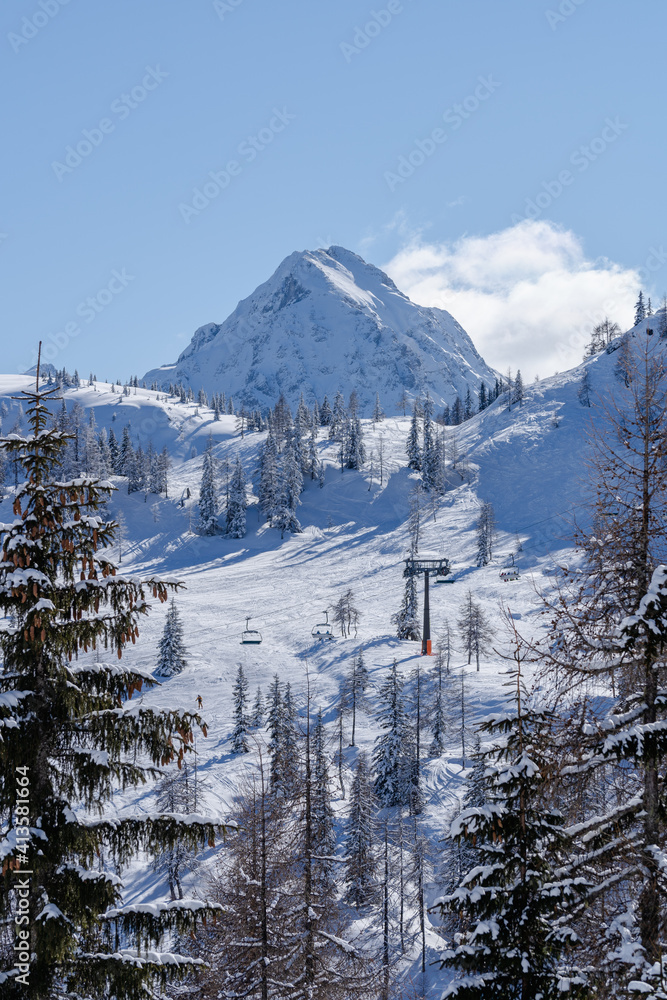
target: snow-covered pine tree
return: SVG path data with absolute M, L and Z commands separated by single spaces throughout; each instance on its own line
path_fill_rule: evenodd
M 254 729 L 258 729 L 262 727 L 264 720 L 264 704 L 261 687 L 258 685 L 256 694 L 252 709 L 251 720 L 251 727 Z
M 360 470 L 363 466 L 366 459 L 366 453 L 363 441 L 363 434 L 360 419 L 356 416 L 350 416 L 347 426 L 347 432 L 344 438 L 345 450 L 345 465 L 347 469 Z
M 91 661 L 84 654 L 100 644 L 122 657 L 123 647 L 138 635 L 138 620 L 149 611 L 148 594 L 165 601 L 169 586 L 157 578 L 141 580 L 119 576 L 104 551 L 113 540 L 114 526 L 97 513 L 112 488 L 83 477 L 68 481 L 57 474 L 65 442 L 61 432 L 51 428 L 47 401 L 55 390 L 38 387 L 33 391 L 27 391 L 29 435 L 2 442 L 7 452 L 21 462 L 27 476 L 14 501 L 15 522 L 1 532 L 0 611 L 13 624 L 1 634 L 3 664 L 0 673 L 0 831 L 0 853 L 5 859 L 0 897 L 0 919 L 4 928 L 14 928 L 19 908 L 29 916 L 28 960 L 21 979 L 13 953 L 3 973 L 3 998 L 110 995 L 135 1000 L 189 963 L 157 952 L 157 944 L 169 927 L 183 933 L 211 909 L 203 904 L 155 905 L 149 915 L 122 904 L 120 881 L 106 872 L 92 873 L 92 861 L 103 852 L 125 865 L 139 850 L 183 843 L 194 848 L 213 842 L 217 825 L 201 820 L 181 824 L 178 816 L 134 815 L 104 819 L 105 810 L 119 784 L 126 789 L 140 785 L 177 756 L 181 763 L 199 718 L 191 713 L 161 712 L 123 707 L 136 691 L 155 682 L 139 669 Z M 16 882 L 22 869 L 27 871 L 20 902 Z
M 378 693 L 379 709 L 377 715 L 377 721 L 382 732 L 375 740 L 373 755 L 373 763 L 375 774 L 375 793 L 381 806 L 402 806 L 408 803 L 408 790 L 406 786 L 406 747 L 409 743 L 409 724 L 403 701 L 403 677 L 399 674 L 396 660 L 394 660 L 388 675 Z
M 477 553 L 477 565 L 480 567 L 489 564 L 492 558 L 494 534 L 495 530 L 495 516 L 493 507 L 490 502 L 484 502 L 481 507 L 479 516 L 476 523 L 478 544 Z
M 522 406 L 525 393 L 521 373 L 518 368 L 513 382 L 512 397 L 512 402 Z
M 236 679 L 232 691 L 234 728 L 231 736 L 233 753 L 247 753 L 249 749 L 247 741 L 247 734 L 250 727 L 250 721 L 247 714 L 248 682 L 242 664 L 239 664 Z
M 662 342 L 656 338 L 627 339 L 627 386 L 600 400 L 599 409 L 606 419 L 591 435 L 589 519 L 592 527 L 575 535 L 575 543 L 583 555 L 580 572 L 562 579 L 559 592 L 548 608 L 551 625 L 543 650 L 549 661 L 548 680 L 577 692 L 582 705 L 591 681 L 611 702 L 608 718 L 590 720 L 576 704 L 573 716 L 581 716 L 576 741 L 581 759 L 579 783 L 588 786 L 601 774 L 606 781 L 610 761 L 618 761 L 614 769 L 616 782 L 624 780 L 618 796 L 603 809 L 590 809 L 584 819 L 597 846 L 596 891 L 591 902 L 585 932 L 600 950 L 608 951 L 609 940 L 599 940 L 603 923 L 613 920 L 621 934 L 616 965 L 637 981 L 646 980 L 645 995 L 651 986 L 649 970 L 662 963 L 662 934 L 667 911 L 667 898 L 659 872 L 667 828 L 661 804 L 667 746 L 662 735 L 665 727 L 664 695 L 667 673 L 659 582 L 654 575 L 667 560 L 667 443 L 663 432 L 667 416 L 667 369 Z M 619 828 L 634 850 L 620 857 L 616 846 Z M 626 643 L 632 622 L 641 628 L 634 647 Z M 660 612 L 650 626 L 644 621 L 653 608 Z M 610 868 L 614 876 L 614 891 L 606 891 Z M 633 972 L 625 964 L 633 954 L 637 962 Z
M 422 476 L 422 488 L 429 492 L 437 489 L 438 477 L 439 453 L 433 427 L 433 419 L 434 405 L 429 393 L 427 392 L 423 406 L 423 437 L 421 462 Z
M 352 656 L 350 668 L 343 682 L 343 701 L 352 716 L 352 724 L 350 746 L 355 746 L 356 717 L 357 711 L 364 705 L 364 696 L 368 683 L 368 674 L 363 655 L 363 649 L 360 648 L 358 652 Z
M 378 886 L 376 876 L 375 837 L 374 821 L 375 803 L 366 754 L 362 752 L 358 757 L 352 784 L 349 809 L 344 827 L 343 851 L 345 859 L 344 878 L 346 889 L 345 900 L 358 909 L 365 908 L 375 903 L 378 897 Z
M 383 421 L 385 417 L 385 414 L 381 406 L 379 392 L 376 392 L 374 405 L 372 415 L 372 420 L 374 424 L 376 424 Z
M 300 465 L 295 455 L 293 439 L 291 439 L 286 448 L 280 465 L 278 490 L 272 525 L 281 531 L 281 538 L 284 537 L 285 532 L 300 533 L 302 529 L 296 514 L 297 509 L 301 502 L 300 495 L 303 489 L 303 480 Z
M 278 503 L 279 483 L 278 452 L 271 427 L 261 452 L 259 485 L 258 490 L 260 507 L 270 525 L 272 525 Z
M 277 673 L 269 691 L 269 706 L 267 714 L 267 725 L 270 736 L 269 746 L 270 762 L 270 783 L 273 790 L 284 797 L 291 797 L 294 793 L 297 783 L 299 763 L 293 708 L 289 683 L 286 687 L 284 695 Z
M 238 454 L 229 485 L 229 498 L 226 509 L 226 534 L 232 538 L 244 538 L 246 531 L 246 514 L 247 506 L 246 483 L 245 474 Z
M 477 862 L 454 891 L 437 902 L 442 911 L 456 913 L 466 922 L 453 944 L 442 956 L 442 966 L 458 970 L 461 977 L 446 987 L 442 997 L 460 1000 L 560 1000 L 565 995 L 572 998 L 589 995 L 584 974 L 567 966 L 566 948 L 576 936 L 568 915 L 587 889 L 585 879 L 562 876 L 559 871 L 566 856 L 568 838 L 562 814 L 551 806 L 544 781 L 551 762 L 549 747 L 549 714 L 529 708 L 521 677 L 521 649 L 517 647 L 516 668 L 509 671 L 515 690 L 512 711 L 486 720 L 479 729 L 490 736 L 502 737 L 502 743 L 487 751 L 484 784 L 487 804 L 466 809 L 453 821 L 449 835 L 457 842 L 464 841 L 476 848 Z
M 474 413 L 474 409 L 470 387 L 468 386 L 467 388 L 463 406 L 463 419 L 466 420 L 470 419 Z
M 215 461 L 213 453 L 213 437 L 209 435 L 202 462 L 202 475 L 200 484 L 199 499 L 198 532 L 202 535 L 215 535 L 219 530 L 218 516 L 219 512 L 219 505 Z
M 478 394 L 478 412 L 482 412 L 488 406 L 490 401 L 488 391 L 486 385 L 484 381 L 482 381 Z
M 155 673 L 159 677 L 169 678 L 179 673 L 187 666 L 187 653 L 183 641 L 183 627 L 178 609 L 172 596 L 166 618 L 163 633 L 158 646 L 158 661 Z
M 329 439 L 333 441 L 342 442 L 348 415 L 343 394 L 338 390 L 334 398 L 334 403 L 331 420 L 329 426 Z
M 419 419 L 419 414 L 420 408 L 418 399 L 415 399 L 413 407 L 413 413 L 406 444 L 406 451 L 408 459 L 408 467 L 415 471 L 420 471 L 422 467 L 422 450 L 420 444 Z
M 400 610 L 391 617 L 391 621 L 396 627 L 398 638 L 403 640 L 420 641 L 421 635 L 419 621 L 416 577 L 412 573 L 406 577 L 405 588 Z
M 643 291 L 640 290 L 635 307 L 634 326 L 636 326 L 646 318 L 646 310 L 644 300 Z
M 441 756 L 444 751 L 444 743 L 446 731 L 445 697 L 443 687 L 443 681 L 445 677 L 449 678 L 451 651 L 451 630 L 448 620 L 444 620 L 444 628 L 437 640 L 434 662 L 433 675 L 433 707 L 431 715 L 431 725 L 432 739 L 428 752 L 431 757 Z
M 311 739 L 312 781 L 310 809 L 311 813 L 311 843 L 313 859 L 313 879 L 318 894 L 323 897 L 330 895 L 335 885 L 334 864 L 333 858 L 336 848 L 336 838 L 334 826 L 334 815 L 331 803 L 326 737 L 322 713 L 319 708 Z
M 326 395 L 325 395 L 319 412 L 320 420 L 320 426 L 330 426 L 333 416 L 332 410 Z

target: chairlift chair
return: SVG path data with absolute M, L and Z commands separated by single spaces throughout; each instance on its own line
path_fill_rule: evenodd
M 326 620 L 324 623 L 316 623 L 311 630 L 311 636 L 318 640 L 332 640 L 335 638 L 332 626 L 328 621 L 328 611 L 324 612 Z
M 501 580 L 504 582 L 510 582 L 518 580 L 521 576 L 517 567 L 514 566 L 509 568 L 502 570 L 499 575 Z
M 246 627 L 242 634 L 241 644 L 260 644 L 262 641 L 261 633 L 257 630 L 251 629 L 249 627 L 250 615 L 246 619 Z

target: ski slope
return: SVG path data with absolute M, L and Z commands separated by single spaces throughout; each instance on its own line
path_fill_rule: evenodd
M 130 422 L 134 444 L 167 446 L 173 458 L 168 497 L 126 493 L 122 478 L 110 504 L 110 515 L 122 514 L 125 535 L 115 549 L 125 573 L 157 573 L 185 584 L 177 596 L 188 654 L 188 669 L 140 697 L 146 705 L 195 710 L 200 696 L 209 736 L 197 736 L 198 773 L 206 812 L 223 819 L 231 814 L 240 782 L 257 767 L 257 750 L 265 738 L 260 730 L 251 754 L 231 754 L 232 688 L 239 664 L 245 666 L 251 702 L 259 684 L 265 694 L 274 674 L 289 682 L 303 723 L 309 683 L 312 715 L 321 707 L 330 737 L 331 757 L 336 751 L 335 715 L 341 681 L 355 652 L 363 648 L 370 679 L 369 709 L 357 718 L 357 747 L 345 747 L 344 779 L 348 792 L 358 751 L 371 752 L 377 729 L 373 716 L 377 690 L 394 658 L 406 678 L 418 666 L 428 672 L 432 663 L 419 655 L 419 643 L 397 641 L 390 620 L 400 603 L 404 585 L 402 570 L 408 544 L 408 496 L 418 477 L 407 469 L 405 447 L 409 417 L 391 417 L 376 425 L 363 421 L 367 454 L 375 453 L 374 472 L 340 472 L 333 447 L 321 432 L 318 447 L 326 467 L 325 486 L 307 480 L 298 514 L 304 532 L 283 538 L 260 520 L 254 494 L 248 512 L 248 533 L 241 541 L 194 534 L 203 449 L 210 433 L 219 463 L 241 456 L 247 472 L 256 467 L 264 433 L 239 434 L 233 416 L 215 422 L 210 411 L 171 401 L 152 391 L 134 388 L 126 398 L 111 392 L 108 383 L 63 392 L 66 400 L 94 410 L 97 426 L 120 431 Z M 582 407 L 576 395 L 584 366 L 527 388 L 524 403 L 509 410 L 502 398 L 459 428 L 449 430 L 462 459 L 445 496 L 424 525 L 419 550 L 445 556 L 452 562 L 455 584 L 431 588 L 431 623 L 435 641 L 447 620 L 455 630 L 459 607 L 470 590 L 492 622 L 495 640 L 478 673 L 455 649 L 450 670 L 457 683 L 464 672 L 470 724 L 502 705 L 507 633 L 503 615 L 509 610 L 524 635 L 535 636 L 542 627 L 540 593 L 550 589 L 555 560 L 571 559 L 569 521 L 582 511 L 586 423 L 599 417 L 600 406 Z M 452 742 L 442 758 L 422 762 L 426 804 L 421 823 L 436 852 L 465 789 L 466 772 L 460 746 Z M 362 614 L 357 635 L 325 644 L 312 640 L 311 628 L 349 587 Z M 124 653 L 128 663 L 152 671 L 167 609 L 157 605 L 142 627 L 139 642 Z M 494 561 L 486 567 L 476 567 L 476 521 L 482 501 L 492 501 L 497 523 Z M 167 888 L 141 859 L 125 877 L 127 901 L 167 898 Z M 595 391 L 614 389 L 614 355 L 601 354 L 588 362 Z M 1 376 L 0 396 L 10 409 L 3 421 L 4 434 L 13 426 L 19 405 L 9 397 L 30 383 L 26 377 Z M 155 810 L 155 788 L 146 787 L 116 798 L 115 810 Z M 247 616 L 264 637 L 260 646 L 241 646 L 240 637 Z M 342 821 L 346 807 L 332 764 L 332 791 L 337 818 Z M 499 571 L 513 561 L 521 570 L 518 582 L 502 583 Z M 417 972 L 418 947 L 416 942 L 403 961 L 406 976 Z M 435 923 L 429 928 L 429 962 L 437 958 L 440 945 Z M 433 997 L 444 986 L 443 974 L 429 969 Z M 11 520 L 12 489 L 0 506 L 0 520 Z M 378 482 L 377 455 L 381 440 L 383 452 L 383 483 Z M 429 903 L 440 893 L 434 883 L 429 888 Z

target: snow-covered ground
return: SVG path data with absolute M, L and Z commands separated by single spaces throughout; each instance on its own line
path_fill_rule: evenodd
M 372 713 L 376 692 L 394 658 L 406 677 L 417 665 L 427 671 L 433 663 L 419 656 L 419 643 L 397 641 L 389 618 L 399 607 L 403 591 L 402 562 L 407 550 L 408 495 L 417 478 L 406 466 L 405 446 L 409 417 L 391 417 L 376 425 L 364 420 L 366 450 L 375 453 L 374 472 L 339 472 L 334 449 L 321 434 L 320 449 L 327 466 L 324 489 L 307 480 L 299 515 L 304 533 L 283 538 L 261 521 L 255 506 L 248 509 L 248 533 L 241 541 L 193 534 L 204 445 L 210 432 L 219 461 L 241 454 L 246 470 L 255 469 L 263 434 L 239 434 L 233 416 L 214 422 L 212 413 L 140 388 L 123 398 L 101 383 L 64 392 L 66 400 L 94 408 L 97 427 L 115 428 L 117 437 L 129 421 L 134 439 L 161 449 L 166 444 L 174 459 L 167 498 L 126 493 L 122 479 L 110 505 L 112 516 L 122 512 L 125 525 L 122 552 L 122 570 L 138 574 L 157 572 L 186 584 L 176 599 L 183 618 L 188 668 L 141 697 L 147 705 L 195 710 L 200 696 L 209 736 L 197 738 L 199 773 L 206 783 L 206 808 L 212 815 L 228 817 L 241 777 L 256 766 L 256 753 L 231 755 L 232 687 L 240 663 L 244 665 L 252 698 L 259 684 L 265 693 L 274 674 L 289 683 L 303 713 L 308 671 L 314 711 L 321 706 L 335 752 L 334 720 L 340 685 L 353 654 L 363 647 L 371 683 L 369 710 L 357 720 L 357 747 L 344 751 L 347 788 L 358 751 L 371 749 L 377 730 Z M 600 407 L 583 408 L 576 395 L 583 367 L 527 388 L 523 405 L 509 408 L 501 400 L 454 431 L 463 469 L 424 527 L 419 549 L 445 556 L 453 563 L 454 585 L 431 587 L 431 622 L 435 640 L 448 619 L 455 632 L 458 610 L 469 589 L 493 623 L 494 647 L 483 659 L 478 673 L 455 648 L 451 669 L 457 676 L 465 670 L 470 716 L 479 719 L 504 701 L 504 609 L 509 609 L 525 635 L 533 635 L 541 628 L 539 592 L 549 590 L 555 559 L 571 559 L 568 521 L 582 503 L 586 422 Z M 443 758 L 422 763 L 426 804 L 422 825 L 437 851 L 466 785 L 459 744 L 451 741 Z M 327 643 L 312 641 L 311 628 L 349 587 L 362 615 L 356 636 Z M 157 604 L 126 660 L 144 669 L 153 670 L 166 609 Z M 476 522 L 482 501 L 492 502 L 498 524 L 493 564 L 476 567 Z M 167 887 L 139 863 L 126 882 L 127 900 L 167 898 Z M 603 354 L 588 362 L 595 392 L 613 386 L 614 355 Z M 2 422 L 6 434 L 16 417 L 16 402 L 10 399 L 29 379 L 1 376 L 0 395 L 12 410 Z M 147 787 L 116 799 L 116 809 L 155 809 L 154 788 Z M 246 615 L 264 639 L 259 647 L 240 645 Z M 498 574 L 512 559 L 522 574 L 517 582 L 503 583 Z M 346 804 L 335 781 L 331 782 L 337 816 L 344 817 Z M 438 957 L 438 937 L 429 930 L 429 961 Z M 0 520 L 11 520 L 10 496 L 0 505 Z M 384 483 L 379 484 L 377 455 L 382 438 Z M 442 973 L 429 971 L 433 985 L 443 985 Z M 406 968 L 417 961 L 417 949 L 406 958 Z M 430 886 L 429 903 L 439 893 Z

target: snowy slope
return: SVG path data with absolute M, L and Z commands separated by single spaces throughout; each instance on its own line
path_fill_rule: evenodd
M 335 752 L 334 720 L 340 682 L 354 653 L 363 645 L 371 680 L 369 711 L 358 720 L 356 748 L 345 748 L 345 779 L 348 791 L 358 750 L 370 751 L 377 729 L 373 716 L 377 691 L 394 657 L 405 676 L 417 666 L 428 669 L 416 643 L 396 641 L 389 619 L 399 606 L 403 588 L 402 561 L 406 553 L 408 494 L 416 480 L 406 467 L 405 442 L 410 419 L 394 416 L 376 425 L 363 421 L 367 451 L 377 453 L 381 437 L 384 453 L 383 484 L 366 472 L 339 472 L 333 447 L 322 434 L 318 447 L 327 467 L 324 489 L 307 481 L 299 514 L 304 533 L 282 539 L 249 509 L 247 536 L 241 540 L 199 537 L 191 532 L 201 472 L 201 453 L 208 433 L 214 434 L 216 456 L 222 461 L 240 454 L 248 471 L 255 465 L 264 434 L 239 435 L 232 416 L 215 423 L 211 411 L 169 401 L 141 388 L 124 399 L 99 383 L 64 392 L 66 399 L 94 409 L 97 425 L 119 429 L 130 420 L 134 442 L 168 445 L 176 460 L 170 476 L 169 499 L 125 493 L 122 479 L 111 503 L 111 514 L 122 512 L 126 525 L 122 549 L 122 567 L 138 574 L 152 570 L 183 580 L 187 588 L 178 597 L 189 655 L 188 669 L 142 697 L 146 704 L 193 709 L 200 694 L 209 738 L 198 738 L 199 775 L 207 782 L 206 807 L 214 815 L 229 816 L 240 779 L 258 765 L 256 750 L 242 757 L 231 755 L 232 705 L 231 690 L 239 662 L 245 666 L 253 696 L 258 683 L 265 692 L 274 673 L 291 682 L 303 720 L 307 670 L 315 709 L 321 706 L 329 729 L 331 755 Z M 508 648 L 500 604 L 509 608 L 525 634 L 534 636 L 541 628 L 539 590 L 549 590 L 554 558 L 570 559 L 568 518 L 581 513 L 586 424 L 601 417 L 596 395 L 616 390 L 616 353 L 602 353 L 573 370 L 528 387 L 523 405 L 509 408 L 503 398 L 459 428 L 447 430 L 452 455 L 454 438 L 460 456 L 450 489 L 424 527 L 421 550 L 445 555 L 453 562 L 456 584 L 432 589 L 431 616 L 436 637 L 447 619 L 454 628 L 459 608 L 469 588 L 494 624 L 495 642 L 477 674 L 456 650 L 452 662 L 452 683 L 458 684 L 464 672 L 471 722 L 499 706 L 504 698 L 502 653 Z M 421 822 L 436 852 L 466 785 L 461 750 L 452 740 L 443 758 L 423 762 L 426 808 Z M 351 586 L 362 614 L 358 636 L 325 645 L 312 643 L 310 627 Z M 477 569 L 475 519 L 484 500 L 493 502 L 498 526 L 494 564 Z M 166 610 L 158 606 L 142 627 L 140 641 L 125 654 L 131 663 L 152 670 Z M 128 900 L 166 898 L 168 891 L 141 861 L 126 879 Z M 16 402 L 7 398 L 29 382 L 16 376 L 0 377 L 0 398 L 13 408 L 2 423 L 6 434 L 16 417 Z M 117 810 L 155 808 L 154 790 L 145 788 L 117 798 Z M 239 637 L 247 614 L 265 638 L 260 647 L 242 647 Z M 592 382 L 592 407 L 581 406 L 577 390 L 587 368 Z M 519 582 L 502 583 L 498 573 L 513 557 L 521 571 Z M 444 984 L 443 974 L 431 967 L 429 996 L 438 996 Z M 440 945 L 435 925 L 429 925 L 429 962 L 437 957 Z M 336 816 L 342 821 L 348 804 L 332 781 Z M 403 960 L 406 974 L 417 970 L 414 948 Z M 0 506 L 0 520 L 11 520 L 11 494 Z M 429 888 L 429 903 L 440 893 L 434 883 Z M 192 497 L 179 504 L 189 487 Z
M 269 280 L 257 288 L 221 325 L 211 323 L 199 328 L 175 364 L 150 370 L 143 379 L 167 388 L 169 382 L 231 394 L 235 401 L 252 408 L 273 405 L 281 391 L 293 405 L 302 391 L 309 404 L 341 389 L 347 394 L 355 387 L 361 399 L 362 412 L 369 416 L 376 390 L 388 409 L 405 389 L 412 395 L 429 390 L 439 405 L 453 402 L 457 395 L 464 397 L 468 384 L 475 393 L 483 380 L 492 385 L 496 374 L 483 361 L 466 332 L 447 311 L 415 305 L 398 289 L 387 275 L 344 248 L 333 246 L 326 250 L 295 252 L 284 260 Z

